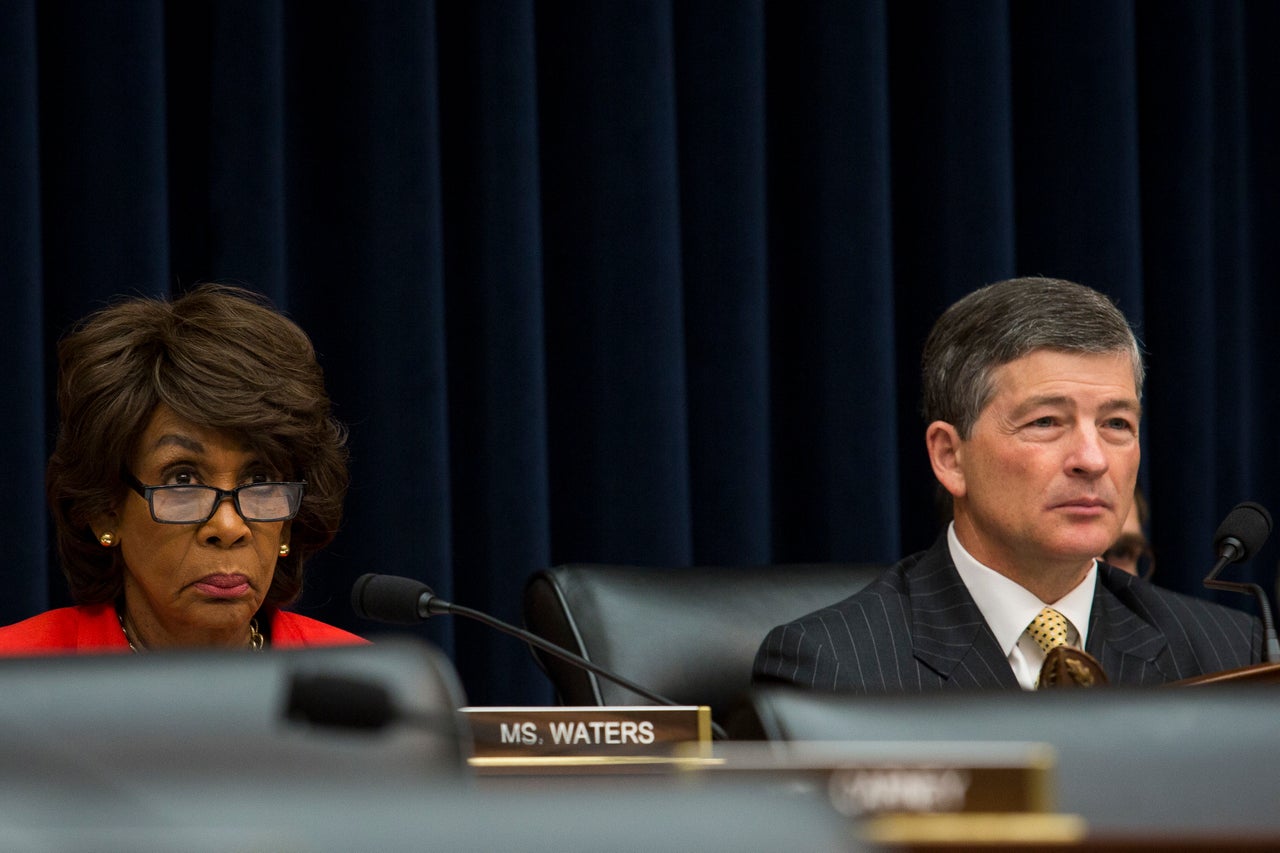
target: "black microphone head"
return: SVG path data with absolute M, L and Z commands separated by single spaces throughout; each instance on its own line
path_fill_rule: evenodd
M 1249 558 L 1265 543 L 1272 529 L 1272 517 L 1266 508 L 1255 502 L 1248 501 L 1239 504 L 1231 510 L 1218 527 L 1214 537 L 1214 548 L 1220 556 L 1224 556 L 1224 549 L 1229 546 L 1235 549 L 1235 554 L 1230 558 L 1235 563 Z
M 432 588 L 414 579 L 390 575 L 366 574 L 358 578 L 352 588 L 351 603 L 354 611 L 361 618 L 397 624 L 411 624 L 424 620 L 428 614 L 422 605 L 433 596 Z

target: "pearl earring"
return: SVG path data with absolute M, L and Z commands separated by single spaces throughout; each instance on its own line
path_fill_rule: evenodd
M 282 543 L 279 548 L 279 557 L 287 557 L 290 552 L 290 548 L 288 543 Z
M 108 548 L 112 547 L 116 543 L 116 539 L 113 533 L 109 532 L 104 532 L 99 538 L 99 542 L 103 547 Z

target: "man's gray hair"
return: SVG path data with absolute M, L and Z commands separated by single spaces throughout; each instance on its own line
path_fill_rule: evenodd
M 1136 393 L 1141 400 L 1144 370 L 1140 346 L 1122 312 L 1103 294 L 1073 282 L 1047 278 L 1017 278 L 994 283 L 970 293 L 949 307 L 935 324 L 925 344 L 922 361 L 923 385 L 922 413 L 927 423 L 941 420 L 954 426 L 964 440 L 994 393 L 993 370 L 1039 349 L 1073 353 L 1103 354 L 1125 352 L 1132 358 Z

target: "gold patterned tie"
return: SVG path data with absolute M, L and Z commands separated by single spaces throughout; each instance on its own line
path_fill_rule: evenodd
M 1027 632 L 1042 650 L 1047 654 L 1054 648 L 1068 644 L 1068 621 L 1064 615 L 1052 608 L 1044 607 L 1026 628 Z

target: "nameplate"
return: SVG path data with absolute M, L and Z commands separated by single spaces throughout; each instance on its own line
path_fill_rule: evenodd
M 472 730 L 474 764 L 528 760 L 532 763 L 565 763 L 566 759 L 581 758 L 586 763 L 613 758 L 623 759 L 672 758 L 683 747 L 693 744 L 694 753 L 710 743 L 710 712 L 707 706 L 607 706 L 603 707 L 469 707 L 461 709 Z
M 1045 744 L 1020 742 L 918 742 L 903 743 L 807 742 L 765 744 L 735 743 L 718 744 L 711 759 L 703 759 L 702 768 L 721 774 L 769 774 L 788 778 L 793 787 L 807 788 L 848 817 L 866 817 L 885 814 L 1042 813 L 1054 810 L 1053 773 L 1057 761 L 1052 749 Z

